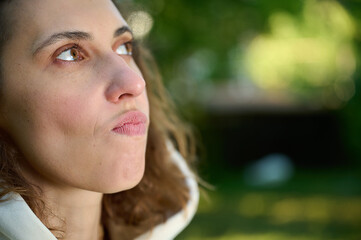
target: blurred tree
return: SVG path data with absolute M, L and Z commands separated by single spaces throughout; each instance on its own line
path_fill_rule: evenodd
M 202 91 L 213 84 L 238 82 L 248 82 L 261 89 L 271 91 L 279 90 L 310 105 L 319 102 L 320 107 L 344 109 L 339 112 L 343 123 L 345 141 L 349 144 L 350 151 L 354 153 L 354 157 L 361 159 L 361 115 L 361 100 L 359 78 L 358 64 L 360 55 L 361 3 L 356 0 L 341 1 L 329 0 L 295 0 L 291 1 L 281 0 L 223 0 L 201 0 L 197 1 L 185 0 L 127 0 L 138 5 L 134 10 L 143 10 L 149 13 L 154 24 L 146 41 L 154 53 L 168 88 L 180 103 L 189 101 L 189 97 L 194 99 L 202 97 Z

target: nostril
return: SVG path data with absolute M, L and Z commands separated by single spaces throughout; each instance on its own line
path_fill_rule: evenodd
M 121 100 L 132 97 L 134 95 L 127 93 L 123 94 L 122 94 L 118 97 L 118 101 Z

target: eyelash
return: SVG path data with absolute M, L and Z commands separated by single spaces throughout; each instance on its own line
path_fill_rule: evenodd
M 55 62 L 67 64 L 70 63 L 76 63 L 80 61 L 84 60 L 86 54 L 84 54 L 83 48 L 79 45 L 81 44 L 70 44 L 72 45 L 67 45 L 61 48 L 54 53 Z M 67 60 L 63 60 L 58 58 L 59 56 L 69 50 L 73 50 L 71 49 L 77 50 L 78 53 L 80 57 L 79 58 L 79 59 L 73 61 Z
M 75 44 L 65 46 L 65 48 L 61 48 L 57 51 L 56 51 L 54 55 L 55 57 L 55 62 L 65 64 L 70 64 L 77 63 L 85 59 L 86 58 L 86 54 L 81 45 L 77 43 Z M 71 50 L 73 49 L 77 50 L 78 56 L 79 54 L 79 59 L 73 60 L 65 60 L 57 58 L 59 57 L 59 56 L 67 51 Z M 124 45 L 126 49 L 129 53 L 127 54 L 119 54 L 119 56 L 127 56 L 132 57 L 134 50 L 134 44 L 133 40 L 126 42 L 117 46 L 114 51 L 116 52 L 118 48 Z

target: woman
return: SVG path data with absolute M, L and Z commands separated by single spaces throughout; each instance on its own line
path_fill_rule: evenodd
M 1 130 L 0 165 L 0 239 L 136 239 L 171 239 L 182 230 L 194 214 L 198 199 L 198 192 L 194 178 L 186 163 L 173 145 L 190 160 L 192 149 L 188 135 L 168 106 L 162 86 L 147 53 L 135 45 L 131 30 L 111 0 L 67 0 L 63 1 L 43 0 L 1 0 L 0 5 L 0 75 L 0 126 Z

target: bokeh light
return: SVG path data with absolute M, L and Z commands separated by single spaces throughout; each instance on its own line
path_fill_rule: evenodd
M 355 24 L 351 17 L 341 5 L 335 1 L 324 1 L 306 0 L 301 16 L 295 16 L 285 12 L 276 12 L 271 15 L 268 22 L 270 28 L 269 33 L 263 33 L 256 36 L 245 48 L 245 54 L 240 57 L 245 70 L 251 79 L 257 86 L 266 91 L 284 91 L 297 98 L 309 98 L 319 101 L 326 107 L 337 107 L 351 98 L 356 93 L 352 77 L 356 68 L 356 57 L 353 50 L 353 39 L 355 35 Z
M 131 13 L 127 20 L 127 21 L 131 28 L 133 32 L 134 37 L 137 39 L 143 38 L 149 33 L 153 26 L 153 19 L 150 14 L 144 11 L 136 11 L 132 13 Z

